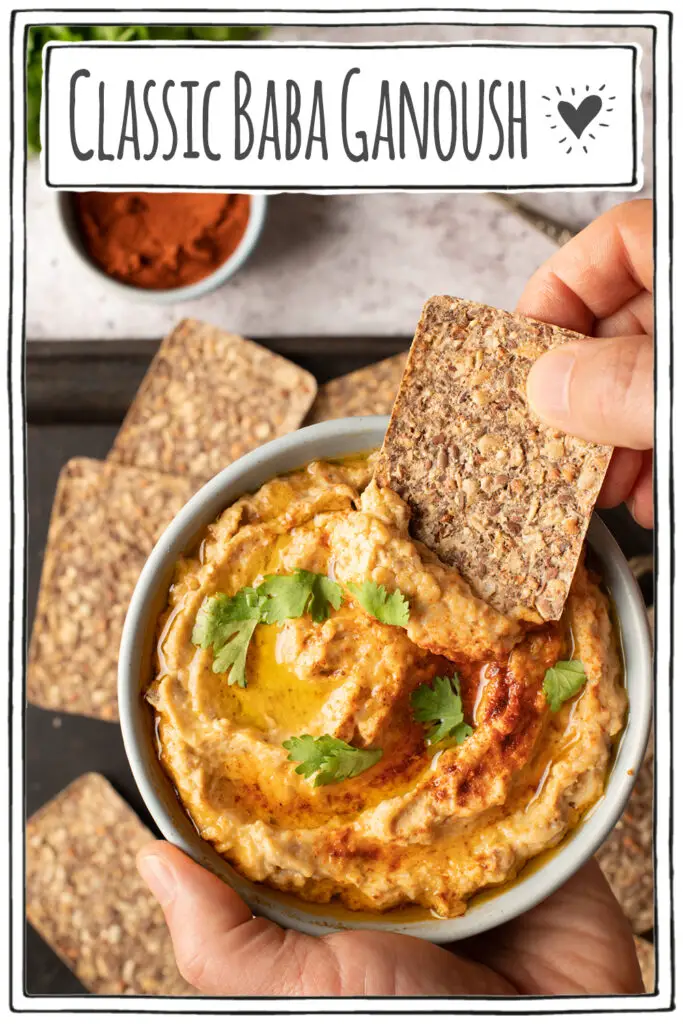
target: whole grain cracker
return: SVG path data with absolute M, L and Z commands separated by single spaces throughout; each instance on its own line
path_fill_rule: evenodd
M 28 920 L 90 992 L 101 994 L 169 995 L 190 996 L 198 993 L 181 978 L 175 963 L 171 941 L 161 909 L 136 871 L 135 858 L 139 849 L 154 837 L 102 775 L 91 773 L 77 779 L 29 819 L 26 830 L 26 908 Z
M 350 416 L 377 415 L 387 415 L 391 412 L 408 356 L 406 351 L 329 381 L 322 385 L 306 419 L 307 425 Z
M 27 694 L 29 701 L 43 707 L 111 720 L 118 718 L 116 693 L 118 652 L 124 619 L 137 578 L 159 535 L 193 493 L 193 485 L 185 479 L 78 457 L 65 465 L 58 482 L 49 529 L 27 669 Z
M 599 863 L 636 934 L 647 933 L 654 925 L 653 830 L 654 742 L 651 734 L 644 760 L 626 808 L 621 818 L 606 841 L 599 849 L 596 855 Z
M 445 562 L 457 567 L 476 593 L 504 614 L 559 619 L 577 564 L 588 523 L 611 456 L 611 446 L 589 443 L 541 425 L 526 403 L 526 380 L 533 362 L 546 351 L 568 341 L 586 340 L 581 335 L 474 302 L 443 296 L 430 298 L 423 309 L 376 470 L 377 482 L 396 491 L 412 508 L 412 532 Z
M 655 989 L 656 959 L 655 947 L 653 943 L 639 936 L 635 936 L 636 951 L 646 993 L 653 993 Z
M 198 321 L 185 319 L 163 341 L 139 389 L 113 445 L 109 458 L 120 463 L 193 477 L 203 483 L 233 461 L 262 444 L 300 427 L 316 395 L 316 379 L 301 367 L 255 343 Z

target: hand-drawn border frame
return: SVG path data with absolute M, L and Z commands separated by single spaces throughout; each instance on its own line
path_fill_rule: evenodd
M 645 1015 L 675 1010 L 673 912 L 667 933 L 661 924 L 655 888 L 655 937 L 668 937 L 671 956 L 671 976 L 664 979 L 660 954 L 657 965 L 655 994 L 642 996 L 518 997 L 514 1001 L 475 996 L 392 999 L 382 997 L 324 998 L 238 997 L 222 1000 L 205 997 L 189 1000 L 170 997 L 118 997 L 87 995 L 76 997 L 28 997 L 23 987 L 22 964 L 14 949 L 23 950 L 24 907 L 23 892 L 23 710 L 25 703 L 26 475 L 24 438 L 25 420 L 25 217 L 26 143 L 25 84 L 21 76 L 28 24 L 41 24 L 41 10 L 12 11 L 10 26 L 11 111 L 10 134 L 10 293 L 7 386 L 9 422 L 9 537 L 10 543 L 8 664 L 9 758 L 10 985 L 8 1010 L 15 1012 L 35 1012 L 116 1013 L 212 1014 L 229 1012 L 247 1016 L 336 1013 L 405 1014 L 464 1012 L 483 1019 L 504 1016 L 638 1012 Z M 672 11 L 551 11 L 538 9 L 458 10 L 457 15 L 502 15 L 496 24 L 519 28 L 644 28 L 653 31 L 655 262 L 656 336 L 669 334 L 668 381 L 661 374 L 662 345 L 656 346 L 655 388 L 668 396 L 668 411 L 660 401 L 657 412 L 659 454 L 655 458 L 655 583 L 657 618 L 654 673 L 668 683 L 668 692 L 655 693 L 655 709 L 673 698 L 674 523 L 673 452 L 673 312 L 671 304 L 673 280 L 672 169 Z M 231 24 L 245 24 L 388 27 L 397 25 L 486 26 L 489 21 L 453 21 L 445 9 L 407 8 L 391 10 L 297 10 L 225 12 Z M 672 794 L 673 717 L 662 717 L 656 757 L 669 769 L 667 777 L 658 772 L 658 781 Z M 660 828 L 667 841 L 669 888 L 661 895 L 670 909 L 673 905 L 673 830 L 662 826 L 660 812 L 670 827 L 673 799 L 665 807 L 655 806 L 655 834 Z M 135 13 L 154 23 L 201 23 L 203 15 L 216 15 L 216 10 L 196 10 L 186 17 L 174 9 L 171 18 L 153 18 L 166 12 L 159 10 Z M 94 23 L 121 23 L 121 9 L 98 10 Z M 551 20 L 521 22 L 509 19 L 516 14 L 543 15 Z M 664 140 L 657 137 L 658 105 L 663 109 Z M 84 15 L 71 9 L 51 13 L 66 24 L 70 13 Z M 659 177 L 669 184 L 668 195 L 658 196 Z M 658 66 L 667 87 L 657 96 Z M 665 544 L 659 522 L 671 527 Z M 21 15 L 21 39 L 17 48 L 17 14 Z M 595 21 L 602 16 L 611 19 L 624 15 L 624 21 Z M 434 17 L 419 22 L 414 18 L 427 12 Z M 288 20 L 276 23 L 272 15 L 285 15 Z M 666 579 L 661 570 L 661 561 L 668 562 Z M 668 733 L 669 749 L 662 746 L 662 737 Z M 577 19 L 562 22 L 563 14 Z M 326 21 L 339 15 L 345 20 Z M 13 839 L 20 849 L 12 851 Z M 15 49 L 23 58 L 18 64 Z

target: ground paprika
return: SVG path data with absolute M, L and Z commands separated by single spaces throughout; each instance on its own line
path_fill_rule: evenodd
M 189 285 L 209 275 L 225 262 L 241 241 L 249 219 L 250 197 L 242 194 L 190 193 L 118 193 L 89 192 L 74 194 L 76 216 L 87 251 L 96 264 L 115 279 L 145 289 L 168 289 Z

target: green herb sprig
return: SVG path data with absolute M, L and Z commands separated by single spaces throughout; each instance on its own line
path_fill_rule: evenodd
M 352 583 L 347 584 L 349 590 L 357 599 L 366 612 L 379 621 L 391 625 L 404 627 L 408 625 L 410 614 L 409 603 L 399 589 L 389 593 L 383 585 L 367 580 L 360 584 Z
M 473 733 L 473 729 L 469 724 L 465 723 L 458 677 L 456 672 L 451 680 L 446 677 L 436 677 L 431 685 L 423 684 L 411 693 L 411 703 L 415 720 L 431 726 L 426 736 L 429 746 L 448 740 L 448 745 L 460 744 Z
M 586 682 L 586 676 L 582 662 L 577 660 L 559 661 L 551 668 L 546 671 L 543 682 L 543 691 L 550 709 L 554 713 L 560 710 L 563 703 L 576 695 Z
M 306 779 L 315 776 L 314 787 L 337 783 L 356 776 L 367 770 L 379 761 L 383 753 L 381 749 L 359 749 L 340 739 L 327 735 L 315 738 L 307 734 L 282 742 L 283 747 L 289 752 L 288 761 L 300 762 L 295 770 L 297 774 L 302 774 Z
M 219 593 L 205 599 L 197 615 L 192 635 L 192 642 L 203 650 L 212 647 L 214 652 L 213 671 L 220 674 L 229 671 L 228 683 L 246 687 L 246 661 L 248 648 L 256 627 L 259 623 L 270 624 L 309 614 L 314 621 L 319 623 L 328 619 L 331 608 L 339 609 L 343 598 L 343 590 L 339 584 L 325 576 L 304 570 L 298 569 L 291 575 L 267 575 L 258 587 L 246 586 L 232 596 Z

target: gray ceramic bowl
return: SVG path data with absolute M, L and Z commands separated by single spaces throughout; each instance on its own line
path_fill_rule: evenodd
M 200 298 L 224 284 L 244 265 L 256 247 L 263 229 L 267 208 L 267 195 L 252 195 L 249 218 L 245 232 L 237 247 L 224 263 L 212 273 L 193 284 L 182 287 L 158 290 L 142 288 L 119 281 L 109 275 L 94 262 L 87 251 L 76 219 L 72 192 L 57 192 L 58 214 L 65 235 L 72 249 L 85 267 L 109 288 L 127 298 L 161 304 L 171 304 Z
M 621 627 L 630 710 L 604 796 L 556 852 L 531 871 L 524 871 L 518 881 L 475 902 L 463 917 L 448 920 L 437 918 L 425 912 L 392 912 L 382 915 L 351 912 L 333 905 L 320 907 L 250 882 L 238 875 L 198 834 L 183 809 L 155 754 L 152 715 L 140 694 L 148 676 L 156 618 L 163 607 L 174 564 L 224 508 L 246 492 L 252 492 L 269 479 L 318 458 L 335 457 L 380 446 L 388 422 L 385 417 L 363 417 L 332 421 L 308 427 L 269 443 L 232 464 L 203 487 L 179 513 L 158 542 L 142 572 L 131 602 L 123 632 L 119 665 L 119 710 L 127 755 L 143 799 L 164 837 L 233 886 L 257 913 L 312 935 L 352 928 L 391 930 L 442 943 L 472 936 L 508 921 L 537 904 L 567 880 L 596 850 L 619 819 L 635 781 L 648 738 L 651 712 L 651 654 L 649 629 L 640 590 L 619 547 L 603 523 L 595 516 L 590 528 L 588 542 L 601 563 L 604 580 L 612 595 Z

